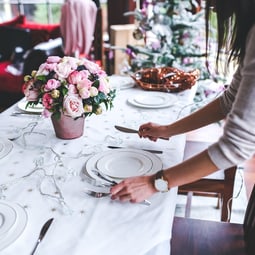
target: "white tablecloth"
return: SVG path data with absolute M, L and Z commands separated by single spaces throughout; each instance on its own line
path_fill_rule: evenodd
M 0 160 L 0 185 L 6 184 L 6 188 L 0 196 L 3 200 L 17 203 L 26 209 L 28 220 L 25 230 L 18 239 L 0 252 L 1 255 L 11 255 L 15 254 L 24 255 L 30 254 L 44 222 L 51 217 L 55 219 L 45 238 L 39 246 L 36 254 L 73 255 L 102 255 L 141 255 L 170 254 L 169 249 L 172 223 L 176 204 L 177 190 L 172 188 L 170 192 L 163 194 L 156 194 L 150 198 L 151 206 L 139 204 L 122 203 L 118 201 L 112 201 L 109 197 L 99 198 L 92 198 L 84 193 L 84 189 L 89 185 L 80 173 L 86 161 L 93 153 L 108 150 L 107 145 L 116 145 L 124 147 L 141 148 L 163 150 L 164 154 L 158 154 L 162 161 L 164 167 L 176 164 L 182 160 L 185 141 L 185 136 L 181 135 L 172 138 L 168 141 L 160 140 L 156 143 L 140 138 L 135 134 L 122 133 L 114 129 L 114 125 L 122 125 L 137 129 L 140 124 L 150 121 L 161 123 L 168 123 L 187 113 L 188 109 L 185 105 L 189 105 L 194 95 L 194 89 L 176 94 L 178 101 L 172 106 L 161 109 L 145 109 L 135 107 L 127 103 L 127 99 L 139 93 L 152 93 L 136 88 L 118 90 L 113 109 L 98 116 L 86 117 L 84 135 L 80 138 L 72 140 L 63 140 L 56 138 L 50 119 L 42 119 L 31 115 L 15 117 L 10 114 L 17 109 L 17 104 L 0 114 L 0 137 L 5 137 L 16 128 L 24 128 L 30 123 L 37 122 L 34 132 L 42 133 L 43 135 L 35 133 L 31 141 L 29 136 L 25 137 L 28 146 L 24 147 L 23 136 L 13 142 L 14 147 L 8 155 Z M 58 193 L 52 181 L 53 171 L 59 191 Z M 58 198 L 60 192 L 63 197 L 62 206 Z M 21 178 L 35 170 L 30 176 Z

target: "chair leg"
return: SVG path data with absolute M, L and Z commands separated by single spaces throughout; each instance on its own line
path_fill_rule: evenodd
M 224 191 L 222 194 L 222 206 L 221 217 L 221 221 L 225 221 L 228 222 L 230 221 L 232 206 L 232 198 L 233 196 L 234 184 L 232 185 L 229 184 L 235 183 L 234 182 L 237 168 L 238 167 L 234 166 L 226 170 L 225 171 L 225 176 Z
M 220 209 L 221 199 L 221 194 L 218 194 L 218 197 L 216 209 Z
M 232 205 L 232 193 L 230 194 L 223 194 L 222 202 L 221 215 L 221 221 L 228 222 L 230 221 Z
M 190 218 L 191 208 L 191 204 L 192 200 L 193 192 L 189 191 L 187 194 L 187 200 L 185 210 L 185 218 Z

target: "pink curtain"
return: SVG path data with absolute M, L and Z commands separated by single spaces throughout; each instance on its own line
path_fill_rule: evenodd
M 83 54 L 88 55 L 94 38 L 94 32 L 95 28 L 97 11 L 97 7 L 95 3 L 91 0 L 67 0 L 62 7 L 61 12 L 60 28 L 64 44 L 64 49 L 65 55 L 73 56 L 77 54 Z

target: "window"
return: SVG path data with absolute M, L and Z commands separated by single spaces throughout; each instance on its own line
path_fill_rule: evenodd
M 60 10 L 64 0 L 0 0 L 0 22 L 4 22 L 9 20 L 21 14 L 26 16 L 27 20 L 40 23 L 58 23 L 60 19 Z

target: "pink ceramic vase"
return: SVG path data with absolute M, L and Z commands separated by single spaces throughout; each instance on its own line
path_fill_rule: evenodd
M 81 117 L 77 119 L 73 119 L 72 117 L 67 116 L 63 114 L 62 113 L 60 119 L 55 119 L 57 118 L 51 117 L 51 118 L 55 132 L 55 133 L 58 138 L 65 139 L 72 139 L 80 137 L 83 135 L 85 117 Z

